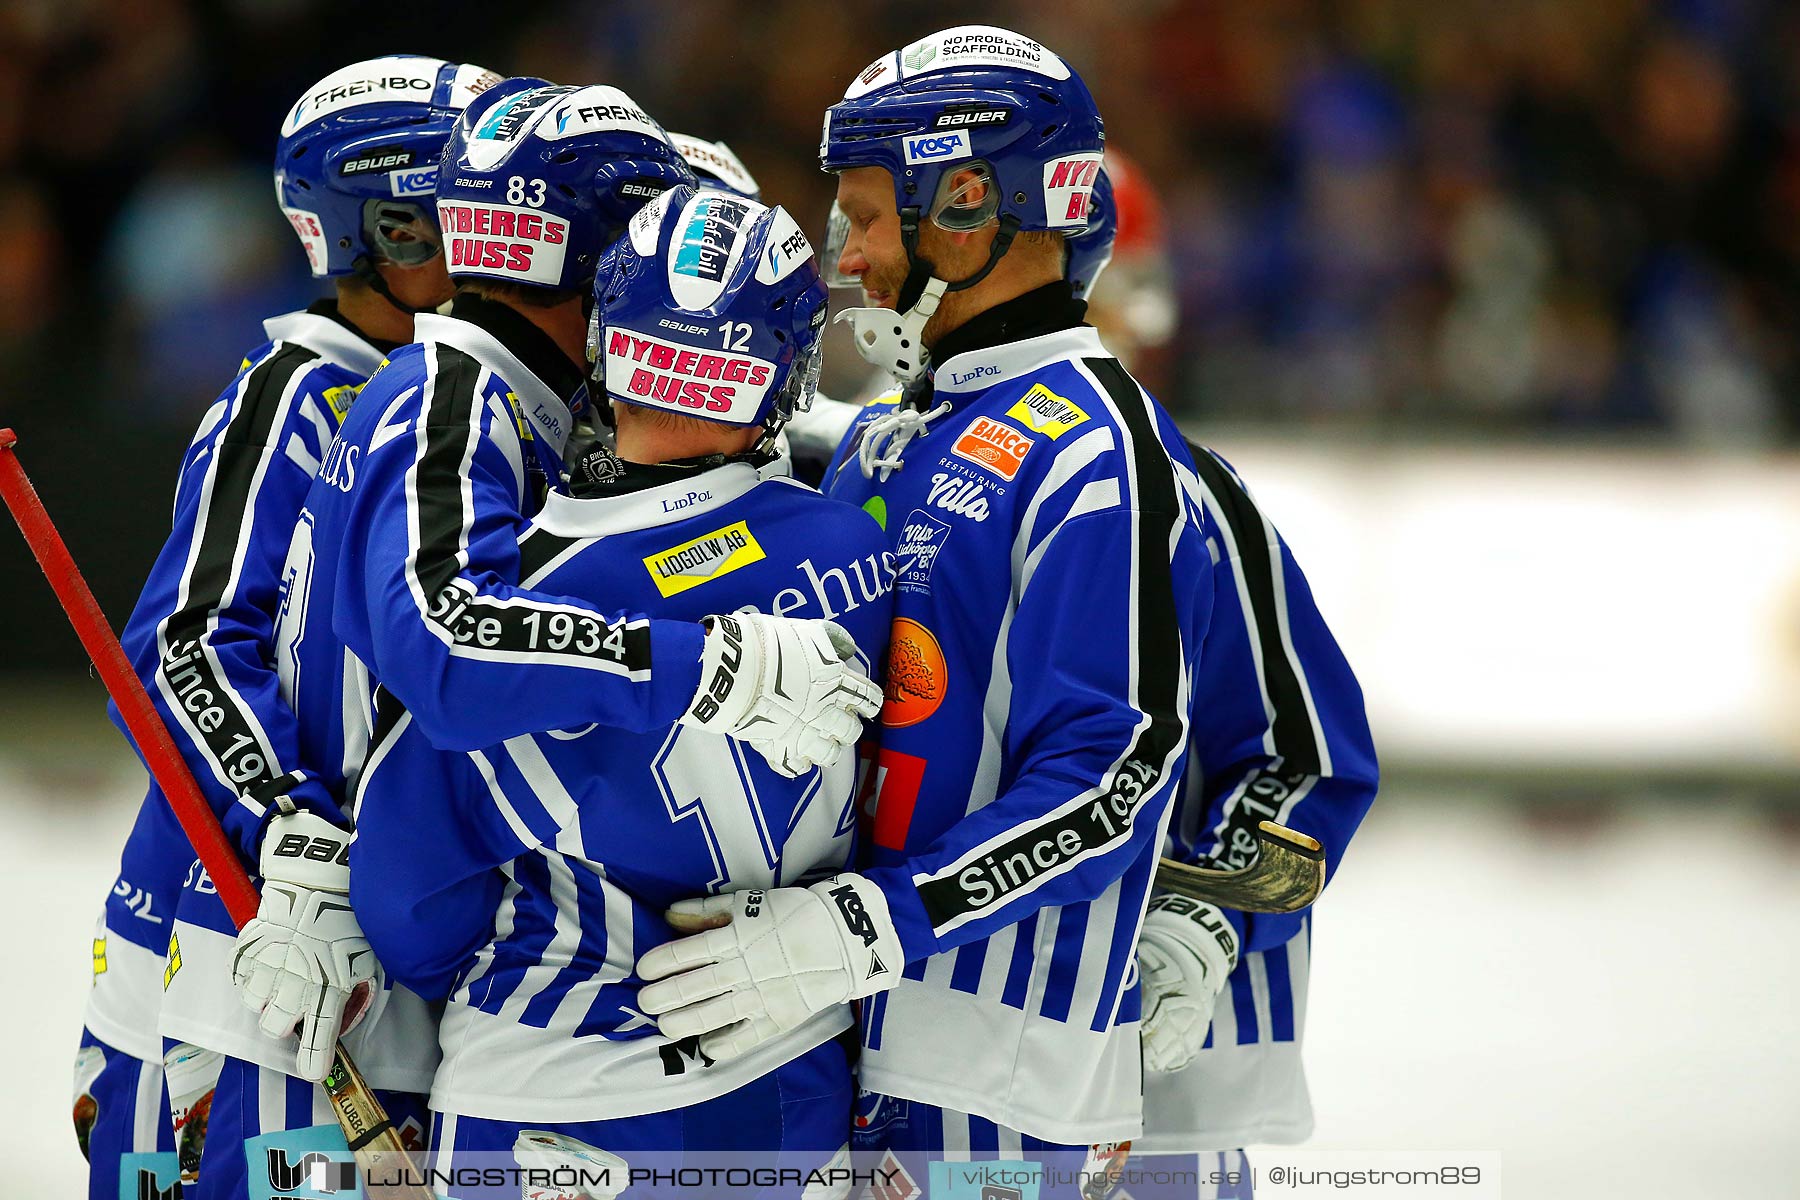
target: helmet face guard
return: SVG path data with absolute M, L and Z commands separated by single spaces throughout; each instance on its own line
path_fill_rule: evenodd
M 488 278 L 553 289 L 587 289 L 601 255 L 645 204 L 672 187 L 695 184 L 694 175 L 659 125 L 618 88 L 545 86 L 514 93 L 467 111 L 449 138 L 436 197 L 452 278 Z
M 788 213 L 718 190 L 676 187 L 637 213 L 624 236 L 608 250 L 597 273 L 589 340 L 594 379 L 613 401 L 740 427 L 760 426 L 771 435 L 797 411 L 808 408 L 817 385 L 828 296 L 805 236 Z
M 437 183 L 439 157 L 458 117 L 466 106 L 500 82 L 499 75 L 477 66 L 412 55 L 393 55 L 352 64 L 328 75 L 304 93 L 284 118 L 273 169 L 277 201 L 306 251 L 315 277 L 340 276 L 371 269 L 375 261 L 415 267 L 435 256 L 436 239 L 399 241 L 384 235 L 407 225 L 388 213 L 409 210 L 432 226 L 431 199 Z

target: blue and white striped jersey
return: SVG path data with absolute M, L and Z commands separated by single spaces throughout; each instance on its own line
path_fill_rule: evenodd
M 247 355 L 235 380 L 208 409 L 183 459 L 177 481 L 171 531 L 121 637 L 122 644 L 198 783 L 238 845 L 255 861 L 250 839 L 262 821 L 258 790 L 296 771 L 303 791 L 320 787 L 307 768 L 293 716 L 280 699 L 271 651 L 283 560 L 301 503 L 357 390 L 381 361 L 381 351 L 319 307 L 266 320 L 267 341 Z M 85 1023 L 102 1040 L 148 1062 L 163 1058 L 157 1023 L 176 904 L 195 855 L 159 788 L 152 782 L 121 855 L 120 871 L 96 932 L 95 978 Z
M 1209 451 L 1193 446 L 1194 473 L 1178 472 L 1191 499 L 1213 516 L 1213 617 L 1195 680 L 1196 714 L 1187 785 L 1170 826 L 1168 855 L 1235 868 L 1246 861 L 1240 850 L 1258 822 L 1267 818 L 1318 838 L 1326 848 L 1329 880 L 1375 796 L 1379 773 L 1360 688 L 1290 550 L 1228 463 Z M 1310 969 L 1311 911 L 1290 915 L 1228 913 L 1243 935 L 1241 962 L 1218 1001 L 1205 1050 L 1182 1072 L 1146 1076 L 1146 1134 L 1137 1145 L 1147 1151 L 1227 1149 L 1255 1143 L 1302 1141 L 1311 1131 L 1311 1112 L 1300 1054 Z
M 451 315 L 416 318 L 417 342 L 396 352 L 368 388 L 339 438 L 335 456 L 308 501 L 316 546 L 309 590 L 347 651 L 402 702 L 432 742 L 446 749 L 478 749 L 510 736 L 595 721 L 627 729 L 665 728 L 685 711 L 699 685 L 700 626 L 621 612 L 603 597 L 599 605 L 519 589 L 518 536 L 538 504 L 544 480 L 557 481 L 576 406 L 586 403 L 582 372 L 538 329 L 505 305 L 464 294 L 455 299 Z M 573 637 L 558 637 L 563 617 L 575 623 Z
M 1058 331 L 946 356 L 935 368 L 933 405 L 951 406 L 903 449 L 904 464 L 884 482 L 863 476 L 853 453 L 891 403 L 873 405 L 851 430 L 825 490 L 882 514 L 899 561 L 868 875 L 883 889 L 909 960 L 900 985 L 864 1003 L 864 1089 L 974 1114 L 1034 1137 L 1072 1145 L 1128 1139 L 1141 1132 L 1141 1089 L 1135 947 L 1170 806 L 1185 771 L 1193 676 L 1210 619 L 1211 517 L 1191 504 L 1176 474 L 1192 467 L 1175 424 L 1110 355 L 1057 284 L 978 317 L 1003 333 L 1034 306 L 1066 314 Z
M 271 652 L 282 700 L 293 713 L 304 760 L 321 787 L 289 790 L 296 801 L 342 824 L 345 800 L 368 752 L 376 664 L 390 670 L 393 688 L 422 689 L 466 731 L 491 721 L 498 737 L 515 731 L 504 678 L 515 694 L 559 669 L 494 653 L 484 691 L 444 664 L 464 647 L 477 658 L 493 649 L 484 640 L 455 644 L 454 613 L 421 608 L 420 579 L 430 579 L 432 595 L 509 592 L 512 616 L 570 614 L 554 597 L 537 606 L 500 581 L 517 578 L 515 533 L 540 500 L 543 479 L 556 477 L 581 370 L 524 318 L 497 303 L 458 298 L 467 320 L 425 315 L 414 320 L 418 341 L 396 350 L 368 381 L 328 449 L 289 533 Z M 293 1069 L 291 1046 L 263 1035 L 229 984 L 232 924 L 202 875 L 184 892 L 178 919 L 179 959 L 171 957 L 162 1033 L 277 1070 Z M 435 1024 L 422 1001 L 404 988 L 389 987 L 346 1041 L 372 1086 L 403 1091 L 426 1091 L 436 1067 Z M 574 649 L 599 649 L 605 622 L 594 614 Z M 258 825 L 245 840 L 245 854 L 254 862 Z
M 661 915 L 674 900 L 717 892 L 813 883 L 846 864 L 856 823 L 853 761 L 785 780 L 739 743 L 678 724 L 640 732 L 589 724 L 507 740 L 464 755 L 437 751 L 410 716 L 383 697 L 380 732 L 357 788 L 357 832 L 351 853 L 353 907 L 387 971 L 429 996 L 450 995 L 439 1033 L 444 1056 L 431 1092 L 434 1111 L 508 1121 L 589 1121 L 671 1109 L 722 1096 L 848 1028 L 849 1006 L 838 1006 L 740 1060 L 712 1066 L 689 1041 L 671 1042 L 636 1007 L 636 958 L 674 936 Z M 588 596 L 675 621 L 740 609 L 838 621 L 877 662 L 889 631 L 893 561 L 882 532 L 868 515 L 785 478 L 764 478 L 748 464 L 736 463 L 621 495 L 582 499 L 554 493 L 519 541 L 520 586 L 579 598 Z M 552 637 L 574 637 L 571 621 L 552 617 Z

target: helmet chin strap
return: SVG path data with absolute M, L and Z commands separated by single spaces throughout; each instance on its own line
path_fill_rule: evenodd
M 902 241 L 910 268 L 894 309 L 871 307 L 848 308 L 840 312 L 834 320 L 850 323 L 858 352 L 873 365 L 895 376 L 904 386 L 917 380 L 929 369 L 930 357 L 922 342 L 922 333 L 947 293 L 969 289 L 986 278 L 1006 252 L 1019 228 L 1019 218 L 1010 212 L 1000 218 L 998 230 L 983 266 L 968 279 L 952 283 L 938 277 L 934 263 L 918 254 L 919 208 L 910 206 L 900 212 Z
M 426 313 L 438 313 L 440 306 L 435 305 L 420 307 L 407 304 L 395 295 L 370 258 L 364 257 L 358 259 L 354 267 L 355 273 L 361 278 L 378 294 L 399 311 L 415 316 Z

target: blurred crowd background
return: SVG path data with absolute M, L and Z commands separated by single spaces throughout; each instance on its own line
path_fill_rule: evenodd
M 30 437 L 30 461 L 75 526 L 109 548 L 90 568 L 109 610 L 121 618 L 157 540 L 179 449 L 268 316 L 321 293 L 270 198 L 269 163 L 279 114 L 308 83 L 341 64 L 382 51 L 412 50 L 565 81 L 615 81 L 673 128 L 728 141 L 763 181 L 767 195 L 820 227 L 830 191 L 814 160 L 821 111 L 876 54 L 940 26 L 980 19 L 1019 27 L 1067 54 L 1093 86 L 1115 147 L 1130 152 L 1158 193 L 1179 326 L 1143 371 L 1170 408 L 1195 425 L 1267 423 L 1288 435 L 1378 438 L 1616 436 L 1675 446 L 1783 447 L 1800 434 L 1800 368 L 1792 335 L 1800 314 L 1800 6 L 1765 0 L 1517 0 L 1486 4 L 1413 0 L 998 0 L 985 4 L 711 0 L 445 0 L 419 12 L 338 0 L 5 0 L 0 16 L 0 415 Z
M 1178 333 L 1145 369 L 1167 405 L 1190 422 L 1268 422 L 1303 436 L 1618 435 L 1677 445 L 1780 446 L 1800 433 L 1800 368 L 1792 335 L 1800 314 L 1800 6 L 1767 0 L 1336 0 L 998 0 L 986 4 L 709 0 L 444 0 L 421 12 L 339 0 L 6 0 L 0 15 L 0 415 L 32 438 L 31 460 L 76 521 L 112 548 L 92 569 L 108 608 L 120 617 L 147 564 L 181 444 L 269 316 L 320 293 L 270 197 L 269 160 L 280 113 L 314 78 L 361 56 L 407 49 L 570 82 L 615 81 L 673 128 L 728 141 L 763 181 L 767 195 L 820 227 L 830 191 L 814 160 L 821 111 L 876 54 L 940 26 L 982 19 L 1024 29 L 1074 60 L 1100 100 L 1114 147 L 1129 151 L 1161 197 Z

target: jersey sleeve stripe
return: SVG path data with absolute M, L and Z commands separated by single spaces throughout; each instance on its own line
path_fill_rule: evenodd
M 456 656 L 485 661 L 561 665 L 649 679 L 651 662 L 650 623 L 645 619 L 608 621 L 592 610 L 522 596 L 500 599 L 483 596 L 459 573 L 469 565 L 468 537 L 475 520 L 470 468 L 481 441 L 485 410 L 479 399 L 485 370 L 474 357 L 440 343 L 428 349 L 437 358 L 424 397 L 416 438 L 419 449 L 407 477 L 409 551 L 405 580 L 426 627 Z
M 542 578 L 561 565 L 567 556 L 581 549 L 586 543 L 581 540 L 551 533 L 540 526 L 533 525 L 521 538 L 519 544 L 520 562 L 519 566 L 520 586 L 528 588 L 535 587 Z
M 268 445 L 316 356 L 302 347 L 277 343 L 263 359 L 241 375 L 226 424 L 207 461 L 197 506 L 199 512 L 191 552 L 178 587 L 176 608 L 158 627 L 156 686 L 192 746 L 199 750 L 214 777 L 260 817 L 265 805 L 247 794 L 253 789 L 288 773 L 275 759 L 270 740 L 250 705 L 237 693 L 212 645 L 221 609 L 235 598 L 254 521 L 257 499 L 273 455 Z M 194 714 L 215 709 L 223 718 L 208 730 Z

